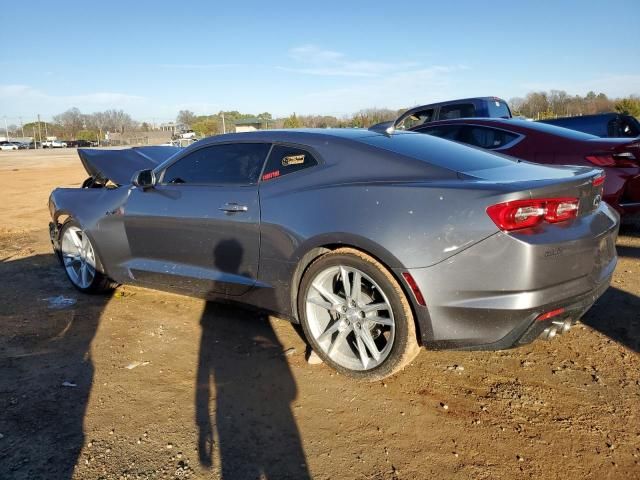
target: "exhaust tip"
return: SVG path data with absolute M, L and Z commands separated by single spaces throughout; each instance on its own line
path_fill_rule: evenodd
M 562 334 L 567 333 L 570 329 L 572 325 L 572 321 L 571 319 L 567 319 L 563 321 L 554 321 L 553 324 L 557 328 L 557 332 L 558 334 Z
M 554 338 L 556 335 L 558 328 L 554 325 L 549 327 L 548 327 L 543 331 L 541 335 L 542 339 L 546 340 L 550 340 Z

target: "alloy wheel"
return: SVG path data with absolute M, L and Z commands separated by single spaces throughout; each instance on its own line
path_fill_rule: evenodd
M 74 226 L 69 226 L 63 233 L 61 244 L 61 251 L 63 263 L 70 280 L 78 287 L 82 289 L 88 289 L 91 285 L 96 275 L 96 264 L 95 253 L 90 241 L 86 235 L 81 229 Z
M 310 332 L 324 353 L 333 361 L 342 367 L 354 370 L 370 370 L 383 363 L 391 352 L 395 335 L 395 325 L 392 307 L 385 293 L 372 278 L 360 270 L 346 265 L 337 265 L 323 270 L 313 278 L 305 299 L 306 314 Z

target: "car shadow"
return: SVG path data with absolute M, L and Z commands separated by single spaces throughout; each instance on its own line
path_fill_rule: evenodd
M 621 245 L 617 245 L 616 248 L 618 256 L 622 257 L 631 258 L 636 258 L 636 259 L 640 258 L 640 247 L 627 246 Z
M 596 303 L 582 318 L 581 322 L 602 333 L 621 344 L 636 352 L 640 352 L 640 297 L 611 286 Z
M 292 410 L 292 403 L 297 395 L 297 387 L 288 363 L 282 344 L 277 337 L 266 313 L 255 312 L 228 305 L 207 302 L 201 320 L 201 336 L 196 383 L 195 404 L 199 459 L 202 466 L 213 469 L 219 465 L 221 478 L 226 480 L 255 478 L 266 479 L 294 478 L 304 480 L 310 477 L 300 435 Z M 214 249 L 214 260 L 219 270 L 236 274 L 241 264 L 242 246 L 233 240 L 224 240 L 224 247 Z
M 34 255 L 0 262 L 0 321 L 3 327 L 3 335 L 0 340 L 0 430 L 4 437 L 0 446 L 0 478 L 24 479 L 43 478 L 71 479 L 84 442 L 83 423 L 94 377 L 94 368 L 91 356 L 91 344 L 97 330 L 103 310 L 111 295 L 84 295 L 73 288 L 54 255 Z

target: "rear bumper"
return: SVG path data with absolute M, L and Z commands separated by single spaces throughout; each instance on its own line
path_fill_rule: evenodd
M 609 286 L 617 261 L 615 246 L 620 218 L 604 203 L 596 213 L 569 226 L 554 225 L 544 232 L 531 235 L 510 235 L 499 233 L 434 266 L 409 270 L 426 300 L 427 307 L 413 306 L 418 318 L 422 343 L 430 349 L 505 349 L 530 342 L 554 321 L 570 319 L 576 322 Z M 560 308 L 564 309 L 563 314 L 548 321 L 535 321 L 538 316 Z

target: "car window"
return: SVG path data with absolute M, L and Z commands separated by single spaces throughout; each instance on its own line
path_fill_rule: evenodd
M 635 123 L 629 118 L 621 117 L 620 121 L 619 130 L 619 134 L 616 136 L 625 137 L 636 137 L 640 136 L 640 131 Z
M 357 141 L 382 149 L 454 171 L 463 172 L 500 167 L 514 164 L 514 160 L 507 157 L 476 149 L 472 149 L 459 143 L 444 141 L 425 135 L 409 132 L 390 135 L 375 135 L 358 138 Z
M 476 113 L 474 105 L 469 103 L 465 103 L 461 104 L 455 104 L 442 106 L 440 109 L 439 118 L 441 120 L 447 119 L 464 118 L 474 117 Z
M 501 100 L 498 99 L 494 100 L 490 100 L 487 102 L 488 108 L 489 117 L 496 118 L 511 118 L 511 114 L 507 104 Z
M 308 151 L 295 147 L 280 145 L 275 145 L 272 150 L 262 176 L 262 181 L 266 181 L 305 169 L 317 165 L 318 163 L 314 156 Z
M 487 149 L 495 149 L 500 148 L 514 141 L 519 135 L 502 130 L 486 127 L 468 125 L 463 127 L 462 128 L 457 137 L 458 141 L 471 145 Z
M 413 114 L 403 120 L 402 124 L 405 129 L 407 129 L 430 122 L 434 120 L 434 109 L 432 108 L 413 113 Z
M 420 128 L 415 130 L 419 132 L 450 140 L 457 140 L 458 134 L 462 126 L 456 125 L 443 125 L 441 126 Z
M 238 185 L 256 184 L 271 144 L 261 143 L 239 143 L 237 144 L 228 144 L 214 145 L 198 149 L 169 166 L 164 173 L 162 183 L 207 184 L 225 185 L 229 184 Z

